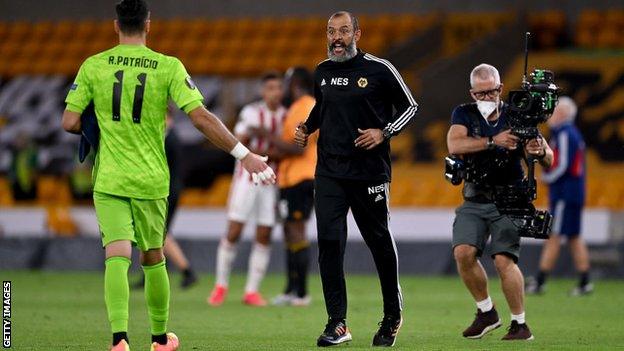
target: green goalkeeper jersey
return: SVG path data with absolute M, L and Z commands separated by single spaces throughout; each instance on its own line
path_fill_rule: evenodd
M 154 199 L 167 197 L 169 189 L 169 174 L 164 147 L 164 136 L 166 112 L 169 98 L 173 100 L 177 106 L 187 113 L 202 105 L 203 97 L 191 79 L 182 63 L 177 58 L 161 54 L 141 45 L 120 45 L 90 57 L 83 63 L 65 101 L 67 110 L 80 113 L 93 101 L 100 130 L 100 140 L 93 173 L 95 191 L 119 196 L 143 199 Z

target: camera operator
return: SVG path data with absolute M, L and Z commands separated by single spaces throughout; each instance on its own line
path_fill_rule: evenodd
M 511 325 L 502 340 L 529 340 L 534 339 L 525 321 L 524 304 L 524 278 L 517 264 L 519 255 L 520 237 L 518 229 L 508 216 L 500 214 L 493 200 L 493 191 L 496 186 L 519 185 L 524 177 L 521 161 L 528 156 L 537 159 L 544 168 L 551 165 L 553 154 L 547 143 L 540 137 L 529 141 L 525 144 L 508 129 L 506 117 L 507 106 L 501 100 L 502 86 L 497 68 L 487 64 L 481 64 L 474 68 L 470 75 L 470 93 L 475 102 L 461 105 L 455 108 L 447 138 L 448 149 L 451 154 L 460 156 L 477 171 L 487 173 L 480 182 L 476 182 L 466 179 L 463 190 L 464 202 L 457 210 L 453 228 L 453 252 L 461 278 L 477 303 L 477 312 L 475 320 L 463 333 L 463 337 L 476 339 L 501 326 L 501 322 L 488 292 L 487 275 L 478 259 L 483 253 L 487 239 L 491 235 L 491 251 L 496 269 L 501 279 L 502 288 L 511 312 Z

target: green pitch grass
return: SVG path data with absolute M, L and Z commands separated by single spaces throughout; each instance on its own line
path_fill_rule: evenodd
M 404 323 L 394 349 L 401 350 L 556 350 L 578 349 L 607 350 L 624 347 L 624 281 L 598 281 L 593 296 L 578 298 L 567 297 L 567 290 L 575 283 L 567 279 L 549 282 L 547 295 L 533 296 L 527 298 L 527 319 L 536 339 L 530 342 L 500 342 L 506 328 L 500 328 L 479 341 L 461 338 L 461 331 L 472 321 L 475 306 L 458 277 L 425 277 L 403 276 L 401 280 L 404 294 Z M 220 308 L 209 307 L 205 301 L 212 284 L 212 277 L 203 276 L 199 284 L 187 291 L 178 289 L 179 276 L 172 275 L 172 285 L 170 329 L 180 337 L 182 350 L 314 350 L 316 339 L 323 329 L 326 319 L 318 275 L 311 276 L 313 303 L 309 308 L 276 307 L 254 308 L 243 306 L 240 302 L 245 276 L 234 276 L 228 301 Z M 13 304 L 12 314 L 13 350 L 108 350 L 110 336 L 103 298 L 103 273 L 18 272 L 0 272 L 1 280 L 12 280 Z M 349 275 L 347 279 L 349 294 L 348 324 L 352 331 L 353 342 L 336 348 L 352 350 L 368 349 L 378 322 L 382 318 L 379 286 L 375 276 Z M 149 350 L 148 322 L 142 291 L 132 291 L 131 295 L 129 333 L 132 350 Z M 497 278 L 492 276 L 490 290 L 506 327 L 510 323 L 509 313 Z M 265 281 L 261 289 L 267 298 L 279 293 L 284 281 L 280 275 L 271 275 Z

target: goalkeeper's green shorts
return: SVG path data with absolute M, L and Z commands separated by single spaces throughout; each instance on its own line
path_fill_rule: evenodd
M 123 197 L 98 192 L 94 192 L 94 201 L 97 218 L 102 238 L 102 244 L 105 248 L 111 242 L 122 240 L 129 240 L 142 251 L 163 247 L 165 235 L 167 208 L 167 198 L 146 200 Z

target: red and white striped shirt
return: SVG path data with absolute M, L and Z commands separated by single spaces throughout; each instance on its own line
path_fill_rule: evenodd
M 280 105 L 276 110 L 271 111 L 264 101 L 258 101 L 244 106 L 240 113 L 238 121 L 234 128 L 235 135 L 244 135 L 249 136 L 249 140 L 246 146 L 253 150 L 261 155 L 269 151 L 271 144 L 268 138 L 260 136 L 251 135 L 250 128 L 262 128 L 268 131 L 273 135 L 279 137 L 282 132 L 282 127 L 287 111 L 285 107 Z M 234 174 L 236 178 L 243 176 L 244 173 L 239 161 L 237 162 Z M 276 162 L 269 162 L 269 166 L 276 170 Z M 251 179 L 249 174 L 247 178 Z

